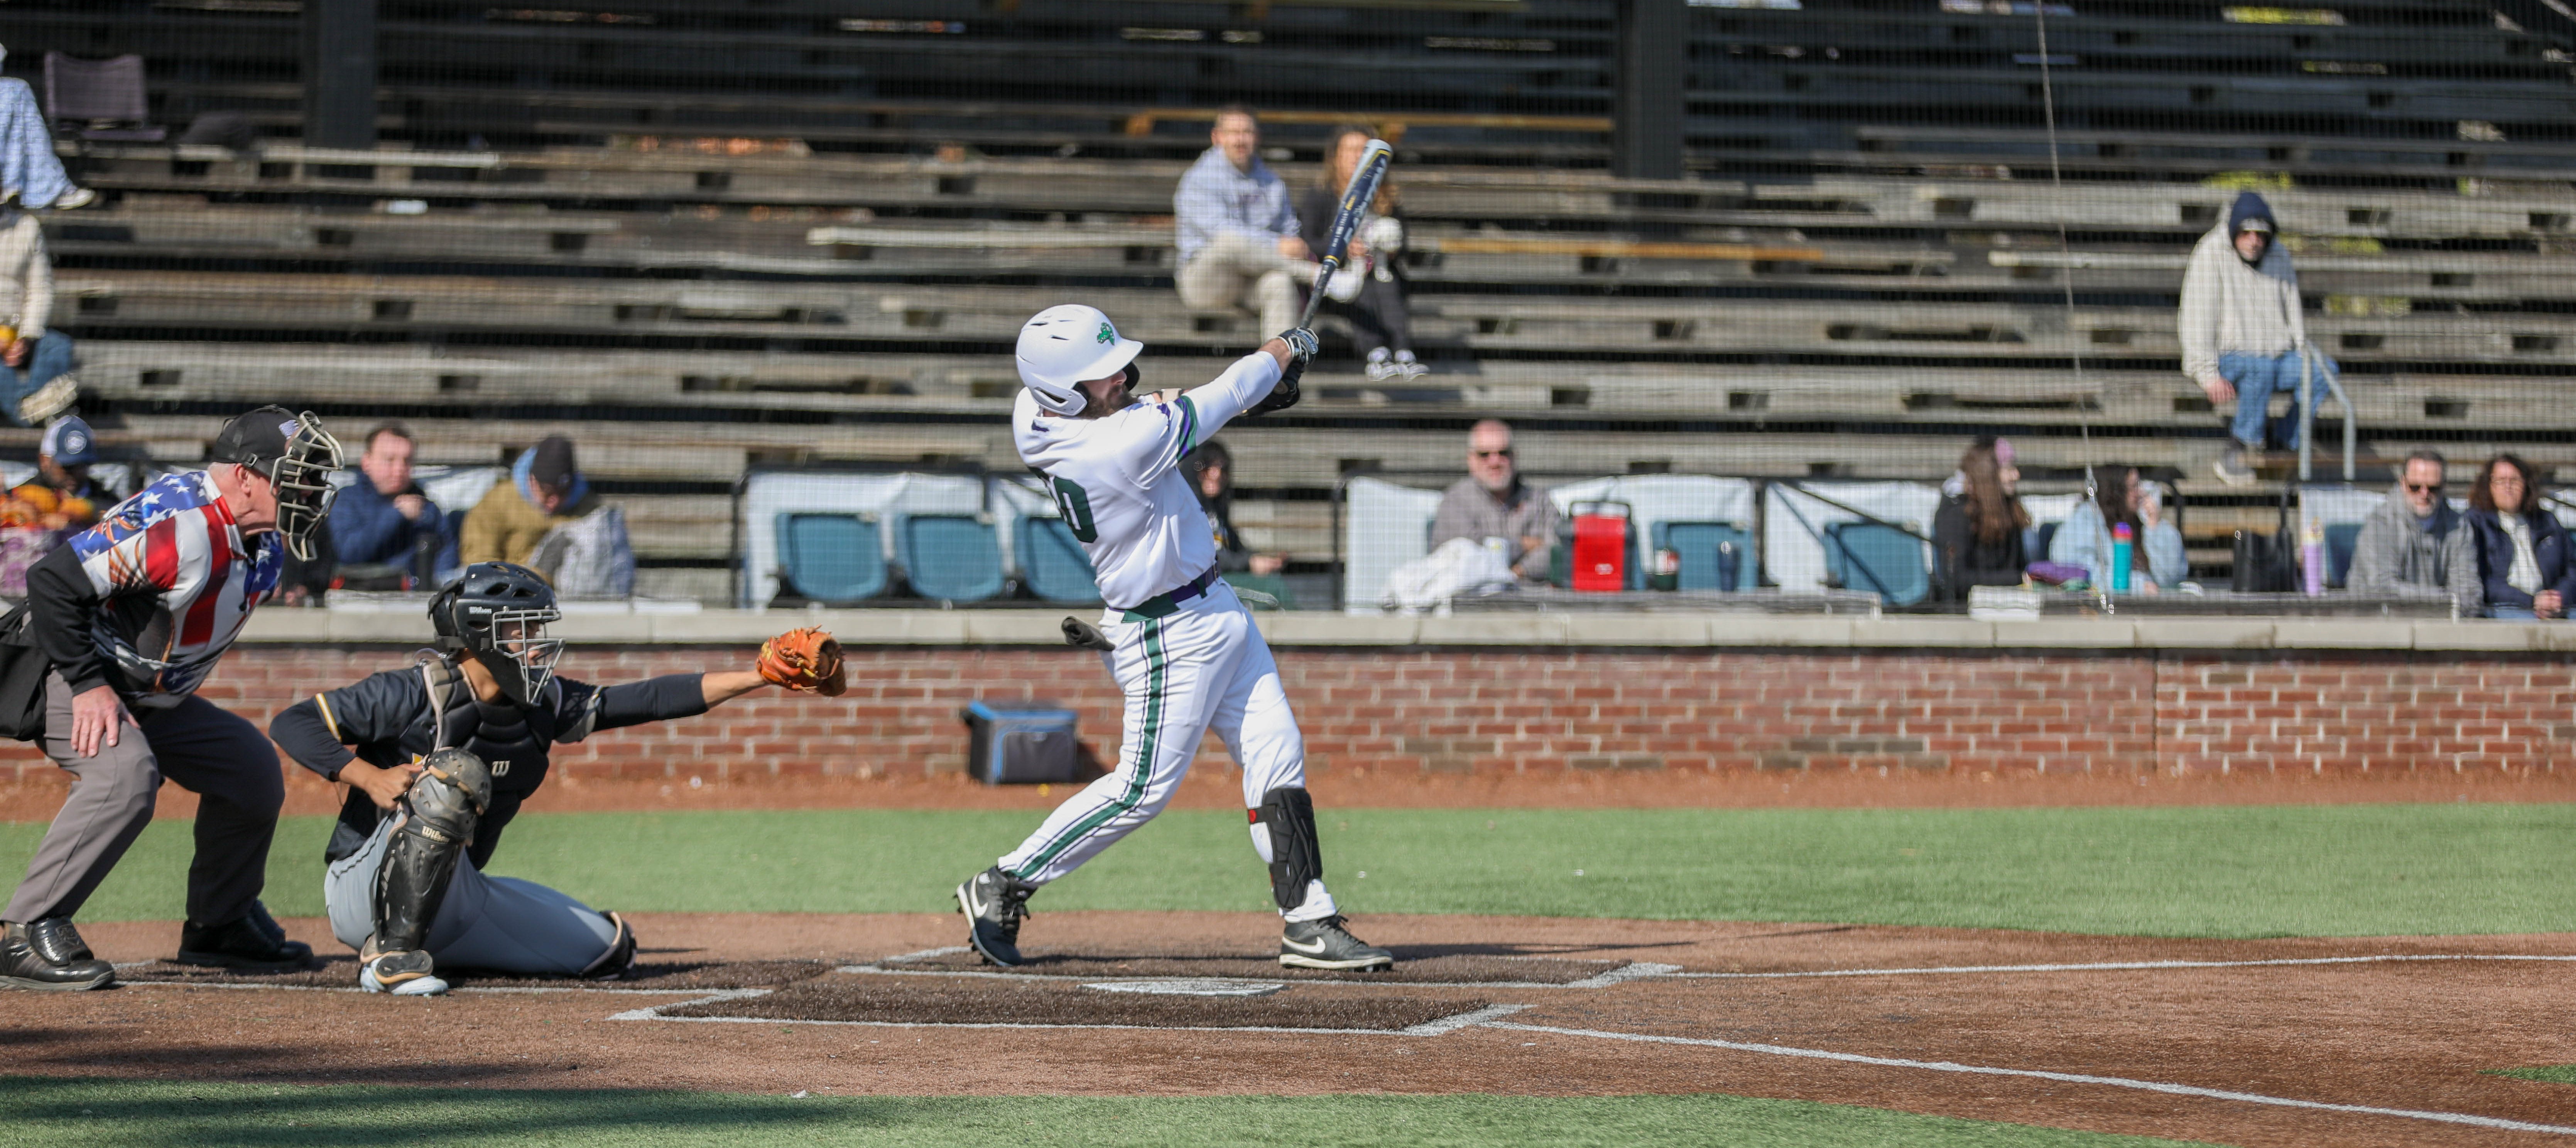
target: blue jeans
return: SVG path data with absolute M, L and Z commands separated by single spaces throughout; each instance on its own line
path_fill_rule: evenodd
M 2294 352 L 2275 356 L 2229 353 L 2219 356 L 2219 372 L 2237 391 L 2237 403 L 2230 430 L 2234 440 L 2248 448 L 2294 450 L 2299 446 L 2299 390 L 2302 358 Z M 2331 358 L 2319 354 L 2311 385 L 2314 393 L 2322 395 L 2339 368 Z M 2288 413 L 2277 419 L 2269 418 L 2270 398 L 2275 392 L 2291 396 Z
M 56 378 L 72 371 L 76 365 L 72 338 L 58 331 L 49 331 L 36 341 L 24 366 L 16 369 L 0 369 L 0 413 L 5 413 L 13 425 L 28 425 L 18 417 L 19 403 Z
M 2534 609 L 2526 607 L 2495 606 L 2489 608 L 2488 617 L 2500 620 L 2520 620 L 2527 621 L 2540 620 Z

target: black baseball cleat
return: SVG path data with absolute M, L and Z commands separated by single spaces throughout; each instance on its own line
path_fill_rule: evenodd
M 223 925 L 204 926 L 191 922 L 183 927 L 176 963 L 227 968 L 255 972 L 281 972 L 309 968 L 313 962 L 309 945 L 288 939 L 256 900 L 247 914 Z
M 1346 918 L 1337 915 L 1313 921 L 1286 921 L 1278 959 L 1282 966 L 1334 970 L 1363 970 L 1392 968 L 1395 960 L 1391 951 L 1366 944 L 1348 931 Z
M 1024 962 L 1016 945 L 1021 920 L 1029 915 L 1024 903 L 1038 887 L 1023 881 L 994 866 L 957 887 L 957 902 L 970 924 L 970 945 L 988 962 L 1002 966 L 1016 966 Z
M 27 923 L 8 923 L 0 938 L 0 988 L 48 991 L 78 991 L 107 987 L 115 984 L 113 965 L 95 958 L 68 918 L 54 917 Z

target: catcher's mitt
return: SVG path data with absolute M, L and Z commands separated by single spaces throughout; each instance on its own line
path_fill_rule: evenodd
M 776 636 L 763 644 L 755 668 L 767 682 L 800 692 L 815 692 L 828 696 L 839 696 L 846 691 L 846 678 L 840 643 L 820 627 L 804 627 Z

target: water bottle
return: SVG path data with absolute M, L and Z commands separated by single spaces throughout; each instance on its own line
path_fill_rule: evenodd
M 1718 544 L 1716 559 L 1716 573 L 1717 589 L 1726 592 L 1735 592 L 1739 589 L 1741 556 L 1736 545 L 1731 541 L 1723 541 Z
M 2131 588 L 2131 570 L 2133 559 L 2133 539 L 2132 528 L 2127 522 L 2113 524 L 2112 533 L 2110 587 L 2114 593 L 2129 593 Z

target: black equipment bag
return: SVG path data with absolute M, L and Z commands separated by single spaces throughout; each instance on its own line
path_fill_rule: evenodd
M 2231 589 L 2239 593 L 2283 593 L 2298 588 L 2297 540 L 2289 491 L 2283 491 L 2276 530 L 2268 535 L 2240 529 L 2235 531 Z
M 40 740 L 45 732 L 46 682 L 53 665 L 43 651 L 36 646 L 29 630 L 30 607 L 22 604 L 0 619 L 0 736 L 23 742 Z

